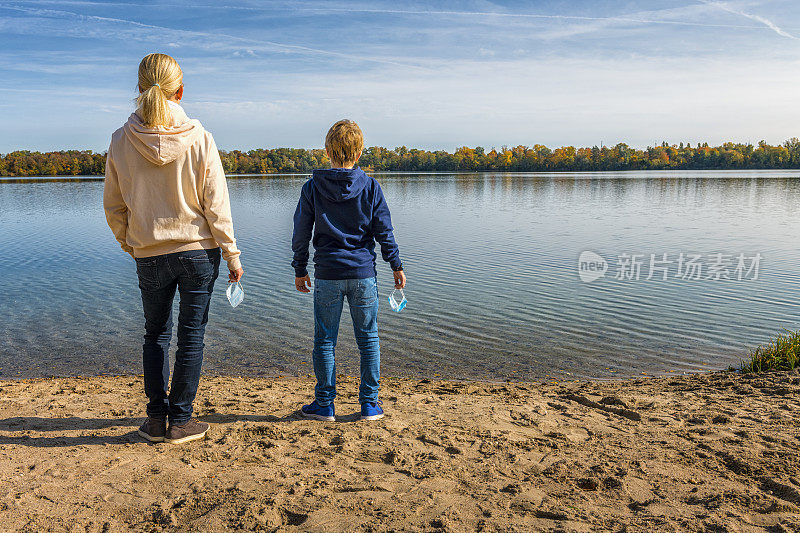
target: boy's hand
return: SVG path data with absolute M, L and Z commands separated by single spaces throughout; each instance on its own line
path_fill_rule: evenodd
M 295 287 L 299 292 L 308 293 L 310 292 L 311 282 L 309 275 L 302 277 L 295 277 Z
M 395 283 L 395 288 L 400 289 L 404 288 L 406 284 L 406 277 L 403 271 L 402 270 L 398 271 L 393 272 Z
M 232 282 L 237 282 L 241 280 L 243 275 L 243 270 L 244 269 L 240 268 L 236 270 L 229 270 L 229 282 L 234 283 Z

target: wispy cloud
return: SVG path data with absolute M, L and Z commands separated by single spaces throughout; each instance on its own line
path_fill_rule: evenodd
M 760 23 L 773 31 L 779 35 L 788 38 L 798 40 L 798 38 L 784 30 L 768 19 L 759 15 L 746 12 L 732 7 L 724 2 L 704 0 L 699 0 L 704 4 L 718 8 L 729 13 L 741 16 Z
M 279 42 L 242 37 L 216 32 L 206 32 L 177 29 L 159 25 L 148 24 L 128 19 L 83 14 L 62 10 L 31 8 L 10 5 L 6 6 L 0 5 L 0 9 L 6 9 L 24 13 L 38 17 L 68 19 L 81 23 L 91 22 L 124 25 L 140 30 L 154 30 L 158 32 L 157 36 L 132 33 L 125 36 L 129 38 L 152 41 L 153 37 L 179 42 L 184 39 L 190 39 L 200 48 L 214 48 L 224 47 L 232 51 L 251 55 L 255 47 L 268 51 L 334 57 L 359 62 L 369 62 L 418 69 L 427 69 L 420 65 L 389 59 L 366 55 L 358 55 Z M 19 32 L 25 29 L 7 20 L 6 30 Z M 63 31 L 76 36 L 82 33 L 73 28 L 63 28 Z M 101 35 L 108 37 L 114 34 L 95 31 L 90 34 L 94 37 Z
M 649 24 L 717 28 L 752 29 L 761 28 L 761 25 L 743 25 L 673 20 L 666 20 L 662 18 L 650 18 L 636 14 L 598 17 L 594 16 L 487 11 L 439 10 L 364 8 L 355 6 L 338 7 L 327 4 L 303 4 L 296 2 L 284 2 L 284 10 L 289 12 L 328 13 L 350 13 L 433 16 L 496 18 L 575 21 L 600 21 L 635 24 Z M 46 5 L 65 5 L 89 7 L 154 7 L 150 4 L 127 2 L 93 2 L 82 0 L 32 0 L 31 3 Z M 267 12 L 273 10 L 274 6 L 227 5 L 219 3 L 205 5 L 193 4 L 193 8 L 234 11 Z M 700 0 L 703 4 L 716 6 L 747 17 L 763 24 L 771 24 L 763 18 L 731 10 L 719 5 L 721 3 Z M 184 4 L 171 4 L 160 2 L 158 7 L 184 7 Z M 664 12 L 673 11 L 666 8 Z M 659 13 L 651 11 L 645 13 Z
M 415 15 L 429 16 L 433 15 L 465 17 L 493 17 L 523 19 L 535 19 L 573 21 L 598 21 L 617 22 L 637 24 L 656 24 L 699 27 L 752 29 L 759 26 L 705 23 L 686 21 L 641 18 L 634 16 L 611 16 L 603 17 L 553 14 L 509 13 L 490 11 L 460 11 L 438 10 L 418 10 L 347 8 L 317 7 L 319 8 L 300 8 L 299 10 L 310 10 L 326 12 L 348 12 L 386 14 Z
M 676 7 L 652 8 L 652 0 L 628 0 L 622 13 L 618 3 L 593 1 L 516 3 L 479 0 L 457 4 L 449 0 L 395 2 L 391 0 L 252 0 L 239 3 L 207 0 L 178 11 L 179 1 L 0 0 L 0 91 L 4 120 L 16 128 L 0 129 L 0 152 L 20 148 L 106 147 L 108 136 L 132 110 L 136 65 L 143 54 L 158 49 L 177 56 L 186 74 L 186 110 L 206 124 L 223 147 L 318 146 L 327 125 L 347 115 L 360 121 L 372 144 L 451 148 L 459 144 L 592 144 L 613 138 L 641 146 L 659 141 L 782 140 L 795 134 L 800 108 L 794 106 L 794 88 L 800 85 L 800 61 L 796 59 L 793 34 L 800 35 L 797 10 L 786 9 L 779 19 L 750 0 L 679 0 L 657 3 Z M 81 119 L 80 137 L 76 137 L 75 116 Z

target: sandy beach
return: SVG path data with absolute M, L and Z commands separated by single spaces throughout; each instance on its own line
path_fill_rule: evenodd
M 341 377 L 336 422 L 324 423 L 301 420 L 295 410 L 309 398 L 313 383 L 310 378 L 256 379 L 217 377 L 203 378 L 196 406 L 197 416 L 213 425 L 205 440 L 181 446 L 147 443 L 135 433 L 142 419 L 144 398 L 141 377 L 98 377 L 0 382 L 0 529 L 24 531 L 406 531 L 800 531 L 800 372 L 747 375 L 716 373 L 608 382 L 542 383 L 479 383 L 384 378 L 381 389 L 388 417 L 378 422 L 361 422 L 357 416 L 357 380 Z

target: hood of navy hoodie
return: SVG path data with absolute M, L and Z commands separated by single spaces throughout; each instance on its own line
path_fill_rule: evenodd
M 315 169 L 313 172 L 313 180 L 315 188 L 323 197 L 332 202 L 341 202 L 357 197 L 367 185 L 370 179 L 368 175 L 362 171 L 358 166 L 352 169 L 341 168 L 323 169 Z

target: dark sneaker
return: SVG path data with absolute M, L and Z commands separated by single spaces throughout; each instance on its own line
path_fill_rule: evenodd
M 333 402 L 326 406 L 320 406 L 315 399 L 311 404 L 302 406 L 301 411 L 301 415 L 306 418 L 311 419 L 325 421 L 335 421 L 335 410 Z
M 151 442 L 163 442 L 165 439 L 167 424 L 166 418 L 158 418 L 148 417 L 138 430 L 138 434 Z
M 378 420 L 384 417 L 384 412 L 381 407 L 382 403 L 379 399 L 378 402 L 365 402 L 361 404 L 361 420 Z
M 164 441 L 173 444 L 179 444 L 203 438 L 210 427 L 208 423 L 202 422 L 192 417 L 189 421 L 182 425 L 170 425 L 166 433 Z

